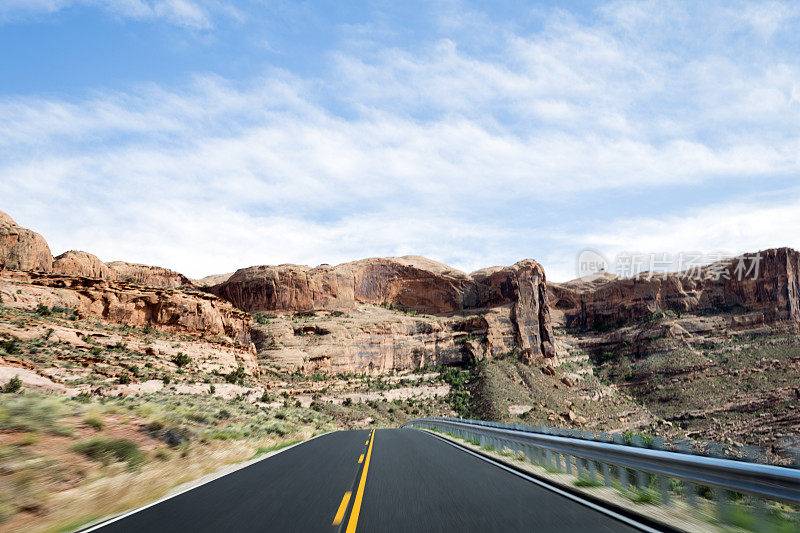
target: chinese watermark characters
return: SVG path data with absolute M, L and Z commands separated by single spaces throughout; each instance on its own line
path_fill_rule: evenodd
M 612 265 L 599 251 L 587 249 L 581 252 L 577 259 L 576 269 L 579 278 L 584 279 L 599 273 L 612 273 L 622 278 L 637 277 L 648 280 L 667 275 L 699 281 L 706 279 L 717 281 L 722 280 L 735 280 L 742 281 L 748 279 L 756 280 L 759 276 L 762 257 L 760 253 L 733 256 L 722 251 L 707 252 L 691 251 L 674 254 L 667 252 L 652 253 L 630 252 L 621 252 L 617 254 Z

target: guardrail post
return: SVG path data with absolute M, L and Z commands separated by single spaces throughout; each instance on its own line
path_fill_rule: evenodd
M 661 497 L 662 503 L 665 505 L 670 506 L 672 502 L 669 493 L 670 483 L 669 479 L 663 476 L 657 476 Z
M 683 491 L 686 497 L 687 504 L 693 509 L 697 509 L 697 487 L 694 483 L 686 481 L 680 481 L 683 487 Z M 677 449 L 683 453 L 690 454 L 693 452 L 690 441 L 686 440 L 682 440 L 677 443 Z
M 534 455 L 533 448 L 530 444 L 526 444 L 523 449 L 523 452 L 528 462 L 533 463 L 534 463 Z
M 555 453 L 556 470 L 560 473 L 562 471 L 561 460 L 561 454 L 557 453 Z
M 629 477 L 627 468 L 623 467 L 618 467 L 619 479 L 620 485 L 622 491 L 627 491 L 629 486 Z
M 564 455 L 566 470 L 567 475 L 572 475 L 572 466 L 571 464 L 572 460 L 572 456 L 571 456 L 567 454 Z
M 716 501 L 717 510 L 720 521 L 724 524 L 730 524 L 730 504 L 729 497 L 730 495 L 728 491 L 724 489 L 715 487 L 712 490 L 713 497 Z
M 593 460 L 589 460 L 588 462 L 589 472 L 589 477 L 592 484 L 595 484 L 597 480 L 596 477 L 596 464 Z
M 610 466 L 606 463 L 602 463 L 601 466 L 603 474 L 604 482 L 605 486 L 611 486 L 610 471 Z
M 575 458 L 577 474 L 578 479 L 580 479 L 583 475 L 583 471 L 582 458 L 578 457 Z

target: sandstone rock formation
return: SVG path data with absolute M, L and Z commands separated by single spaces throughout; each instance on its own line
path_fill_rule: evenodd
M 205 293 L 164 288 L 144 287 L 124 282 L 32 272 L 6 271 L 0 279 L 0 295 L 5 306 L 13 307 L 34 308 L 39 304 L 75 309 L 80 317 L 94 317 L 115 324 L 145 327 L 149 326 L 160 331 L 208 337 L 219 337 L 221 342 L 238 343 L 244 350 L 252 350 L 250 335 L 251 318 L 248 314 L 213 296 Z
M 737 317 L 732 318 L 733 323 L 768 323 L 800 320 L 800 253 L 788 248 L 772 249 L 727 260 L 699 269 L 696 276 L 690 276 L 685 273 L 673 273 L 649 277 L 646 273 L 630 278 L 620 279 L 606 278 L 598 283 L 589 284 L 574 282 L 548 285 L 549 301 L 554 309 L 563 315 L 563 324 L 569 327 L 592 328 L 613 326 L 648 317 L 659 311 L 671 311 L 681 313 L 736 311 Z M 750 269 L 757 262 L 759 271 L 741 272 L 740 268 Z
M 97 257 L 89 253 L 81 251 L 68 251 L 56 257 L 53 263 L 53 271 L 62 274 L 69 276 L 75 276 L 99 278 L 113 280 L 117 278 L 117 272 L 110 268 Z
M 226 281 L 211 288 L 212 292 L 221 296 L 243 309 L 251 311 L 305 312 L 316 310 L 349 310 L 357 303 L 394 306 L 423 313 L 445 313 L 468 307 L 477 307 L 477 293 L 474 282 L 464 273 L 450 269 L 444 265 L 422 258 L 409 256 L 401 258 L 367 259 L 335 266 L 323 265 L 313 268 L 298 265 L 258 266 L 240 269 Z
M 324 265 L 314 268 L 296 265 L 258 266 L 239 270 L 226 281 L 208 290 L 251 312 L 265 311 L 281 313 L 349 312 L 364 304 L 423 314 L 451 316 L 458 312 L 461 318 L 453 323 L 419 320 L 413 326 L 393 318 L 376 328 L 363 329 L 349 337 L 359 339 L 362 332 L 375 338 L 369 342 L 358 340 L 343 345 L 354 347 L 337 351 L 339 359 L 326 366 L 337 367 L 341 364 L 362 365 L 342 362 L 341 358 L 370 358 L 371 368 L 414 368 L 421 362 L 435 364 L 460 361 L 467 357 L 479 357 L 517 349 L 527 357 L 549 357 L 554 355 L 544 272 L 539 264 L 531 260 L 522 261 L 510 267 L 496 267 L 467 275 L 440 263 L 416 256 L 398 258 L 368 259 L 334 266 Z M 409 341 L 411 337 L 422 333 L 414 328 L 422 328 L 429 337 Z M 331 357 L 337 350 L 331 349 L 318 357 Z M 306 354 L 306 360 L 314 360 L 318 356 Z
M 119 261 L 114 262 L 106 263 L 106 266 L 116 273 L 115 275 L 117 279 L 144 285 L 167 287 L 190 286 L 192 282 L 185 276 L 177 272 L 164 268 Z
M 52 270 L 53 257 L 45 239 L 40 235 L 28 229 L 18 226 L 10 216 L 0 210 L 0 270 L 4 269 L 32 270 L 48 272 Z
M 192 284 L 198 287 L 208 287 L 220 284 L 225 282 L 235 273 L 231 272 L 224 274 L 218 274 L 206 276 L 200 279 L 191 279 Z

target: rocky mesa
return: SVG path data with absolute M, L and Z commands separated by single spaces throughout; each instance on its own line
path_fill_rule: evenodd
M 732 311 L 731 326 L 761 324 L 800 320 L 800 253 L 787 247 L 748 254 L 699 268 L 696 272 L 682 272 L 651 276 L 646 272 L 630 278 L 619 279 L 612 276 L 601 277 L 588 282 L 581 280 L 560 284 L 552 283 L 548 284 L 549 302 L 565 326 L 589 329 L 616 326 L 642 319 L 661 311 L 680 313 L 700 313 Z
M 251 341 L 251 318 L 249 314 L 210 294 L 189 288 L 179 289 L 173 287 L 189 285 L 188 278 L 167 269 L 120 262 L 105 264 L 92 254 L 71 250 L 53 259 L 45 239 L 32 231 L 17 226 L 9 216 L 0 212 L 0 257 L 4 260 L 0 275 L 0 303 L 10 309 L 59 309 L 73 313 L 76 319 L 98 319 L 110 325 L 147 328 L 166 333 L 186 335 L 217 344 L 220 352 L 234 352 L 247 373 L 257 372 L 254 347 Z
M 457 363 L 517 350 L 527 359 L 554 355 L 544 270 L 535 260 L 525 260 L 508 267 L 494 267 L 468 275 L 438 262 L 415 256 L 360 260 L 335 266 L 323 265 L 313 268 L 295 265 L 259 266 L 242 269 L 207 290 L 250 312 L 273 315 L 269 327 L 256 327 L 261 332 L 256 335 L 265 358 L 304 370 L 344 370 L 377 371 L 411 369 L 426 365 Z M 289 319 L 294 315 L 327 317 L 326 322 L 316 327 L 295 327 Z

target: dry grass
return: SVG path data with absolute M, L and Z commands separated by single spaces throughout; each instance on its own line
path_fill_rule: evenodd
M 51 532 L 69 530 L 94 520 L 126 511 L 163 497 L 184 484 L 194 482 L 229 465 L 249 459 L 259 447 L 274 447 L 285 441 L 310 438 L 311 431 L 285 439 L 266 439 L 261 441 L 217 442 L 194 446 L 186 454 L 174 453 L 165 461 L 151 461 L 139 471 L 131 471 L 123 464 L 117 463 L 96 471 L 86 481 L 76 488 L 57 493 L 50 498 L 48 505 L 49 512 L 42 516 L 27 515 L 4 525 L 12 531 Z

